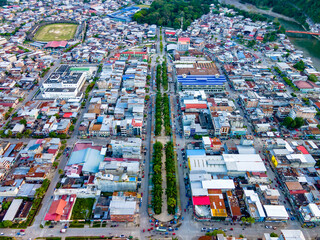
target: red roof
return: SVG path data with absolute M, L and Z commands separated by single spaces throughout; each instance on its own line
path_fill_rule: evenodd
M 292 190 L 290 191 L 289 191 L 291 195 L 298 194 L 304 194 L 308 192 L 305 190 Z
M 63 116 L 63 118 L 70 118 L 71 117 L 73 113 L 71 112 L 67 112 L 69 113 L 65 113 Z
M 210 205 L 210 201 L 209 196 L 194 196 L 193 199 L 193 204 L 196 205 Z
M 7 107 L 11 107 L 15 104 L 14 103 L 10 102 L 0 102 L 0 105 L 3 106 Z
M 101 151 L 102 146 L 94 146 L 93 144 L 89 143 L 76 143 L 75 148 L 74 146 L 73 152 L 78 151 L 89 148 L 99 150 L 97 151 Z
M 300 151 L 301 151 L 302 154 L 309 154 L 309 153 L 305 147 L 303 146 L 299 146 L 296 148 Z
M 45 47 L 46 48 L 53 48 L 62 47 L 62 48 L 66 47 L 66 46 L 68 42 L 66 41 L 51 41 L 53 42 L 48 42 Z
M 315 104 L 320 110 L 320 102 L 316 102 Z
M 178 41 L 181 42 L 190 42 L 190 38 L 179 38 Z
M 130 158 L 110 158 L 106 157 L 105 159 L 104 157 L 104 161 L 122 161 L 126 162 L 129 161 L 140 161 L 140 159 Z
M 264 177 L 268 177 L 267 174 L 259 172 L 252 172 L 252 175 L 257 176 Z
M 305 81 L 295 81 L 294 84 L 300 89 L 312 89 L 314 88 L 313 85 L 312 86 L 309 82 Z
M 142 122 L 136 122 L 134 118 L 132 121 L 132 125 L 135 127 L 142 127 Z
M 92 175 L 90 176 L 89 177 L 87 184 L 93 184 L 94 182 L 95 176 Z
M 53 201 L 47 214 L 46 215 L 44 220 L 47 221 L 59 221 L 61 217 L 62 214 L 63 216 L 63 211 L 67 203 L 65 200 L 59 199 L 60 200 Z
M 186 104 L 186 109 L 196 108 L 203 109 L 207 109 L 207 104 Z
M 165 34 L 170 35 L 175 35 L 176 33 L 172 31 L 166 31 Z
M 136 51 L 138 52 L 124 52 L 121 54 L 131 54 L 138 55 L 136 54 L 145 55 L 148 53 L 146 52 L 142 52 Z

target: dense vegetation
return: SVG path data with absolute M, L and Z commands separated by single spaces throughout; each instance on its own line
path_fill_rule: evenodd
M 77 220 L 90 219 L 91 217 L 92 210 L 95 200 L 94 198 L 77 198 L 74 206 L 72 212 L 72 219 Z
M 278 67 L 274 67 L 274 70 L 282 77 L 286 84 L 290 86 L 294 91 L 299 91 L 299 90 L 293 83 L 290 79 L 286 77 L 284 73 L 282 72 L 281 71 Z
M 155 135 L 158 136 L 161 134 L 162 126 L 162 97 L 160 92 L 159 91 L 156 95 L 155 110 Z
M 173 144 L 172 142 L 168 142 L 166 145 L 166 150 L 165 148 L 166 156 L 166 163 L 165 161 L 166 169 L 166 174 L 167 186 L 166 190 L 167 200 L 167 209 L 169 214 L 175 214 L 177 202 L 177 190 L 176 181 L 175 162 Z
M 163 146 L 160 142 L 156 142 L 153 147 L 153 174 L 152 179 L 153 187 L 153 191 L 152 206 L 155 213 L 156 214 L 160 214 L 162 210 L 162 195 L 163 191 L 162 186 L 162 176 L 161 172 L 162 166 L 162 152 Z
M 216 3 L 216 0 L 179 0 L 154 0 L 151 5 L 149 9 L 143 9 L 136 13 L 132 18 L 139 23 L 143 23 L 154 24 L 161 26 L 172 27 L 176 29 L 181 28 L 181 19 L 183 16 L 183 28 L 184 30 L 196 19 L 200 18 L 203 14 L 209 13 L 210 8 L 210 4 Z
M 304 124 L 304 119 L 300 117 L 295 117 L 297 118 L 293 119 L 290 117 L 286 117 L 282 123 L 283 125 L 289 129 L 297 129 L 303 126 Z
M 171 134 L 170 116 L 170 111 L 169 98 L 167 94 L 165 92 L 163 95 L 163 122 L 165 130 L 165 134 L 168 136 L 172 135 Z
M 157 64 L 156 77 L 156 82 L 157 90 L 160 91 L 161 85 L 161 73 L 162 69 L 160 63 L 158 66 Z
M 260 21 L 268 21 L 268 18 L 260 14 L 258 14 L 254 13 L 239 9 L 232 5 L 229 5 L 221 4 L 222 7 L 226 7 L 230 9 L 232 9 L 238 13 L 235 15 L 241 15 L 245 17 L 246 18 L 250 18 L 253 22 Z M 231 15 L 230 16 L 231 18 Z
M 292 66 L 295 68 L 299 71 L 304 71 L 306 67 L 305 68 L 305 63 L 301 60 L 299 61 L 294 65 Z
M 165 60 L 162 64 L 162 82 L 163 88 L 166 92 L 168 89 L 168 82 L 167 67 L 167 63 Z
M 320 1 L 316 0 L 307 0 L 309 1 L 301 0 L 289 0 L 305 12 L 314 22 L 319 23 L 320 23 Z
M 305 0 L 288 0 L 290 1 L 284 0 L 241 0 L 241 2 L 248 3 L 252 4 L 258 7 L 267 7 L 272 8 L 272 11 L 293 18 L 300 23 L 306 26 L 306 17 L 304 13 L 305 13 L 311 17 L 314 21 L 319 22 L 320 22 L 320 2 L 315 0 L 303 1 Z

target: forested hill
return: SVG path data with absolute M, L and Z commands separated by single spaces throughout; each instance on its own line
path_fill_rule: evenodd
M 7 4 L 7 0 L 0 0 L 0 6 L 8 5 Z
M 154 0 L 151 5 L 149 9 L 143 9 L 136 13 L 132 18 L 139 23 L 155 24 L 159 26 L 172 27 L 176 29 L 181 27 L 181 17 L 183 17 L 183 28 L 186 29 L 195 19 L 200 18 L 203 14 L 207 14 L 210 9 L 210 4 L 218 2 L 215 0 L 189 0 L 191 1 L 183 0 Z
M 294 18 L 301 23 L 304 23 L 306 18 L 305 17 L 304 13 L 311 17 L 314 22 L 319 23 L 320 23 L 320 1 L 318 0 L 240 0 L 240 2 L 243 2 L 252 4 L 258 7 L 268 7 L 273 8 L 274 12 L 278 13 Z

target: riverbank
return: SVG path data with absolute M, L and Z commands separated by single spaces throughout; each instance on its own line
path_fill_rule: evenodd
M 320 38 L 309 35 L 300 35 L 298 38 L 297 35 L 290 35 L 289 33 L 288 37 L 291 43 L 299 50 L 303 51 L 305 57 L 310 57 L 313 62 L 313 66 L 318 70 L 320 70 Z M 281 25 L 287 30 L 307 31 L 303 26 L 294 19 L 285 16 L 280 14 L 275 13 L 270 10 L 264 10 L 256 7 L 250 4 L 245 4 L 241 3 L 237 0 L 220 0 L 220 2 L 227 4 L 233 5 L 239 9 L 251 12 L 262 14 L 267 17 L 273 19 L 277 18 Z
M 241 3 L 237 0 L 220 0 L 221 4 L 222 3 L 233 5 L 238 8 L 242 10 L 248 11 L 265 15 L 271 16 L 275 18 L 279 18 L 284 19 L 284 20 L 293 22 L 298 23 L 295 19 L 288 17 L 284 15 L 273 12 L 272 13 L 272 9 L 266 10 L 259 8 L 255 7 L 254 5 L 243 3 Z

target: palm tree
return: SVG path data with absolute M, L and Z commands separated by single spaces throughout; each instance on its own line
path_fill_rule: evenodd
M 168 198 L 167 205 L 168 203 L 168 206 L 172 207 L 170 208 L 175 208 L 176 206 L 176 200 L 173 198 Z

